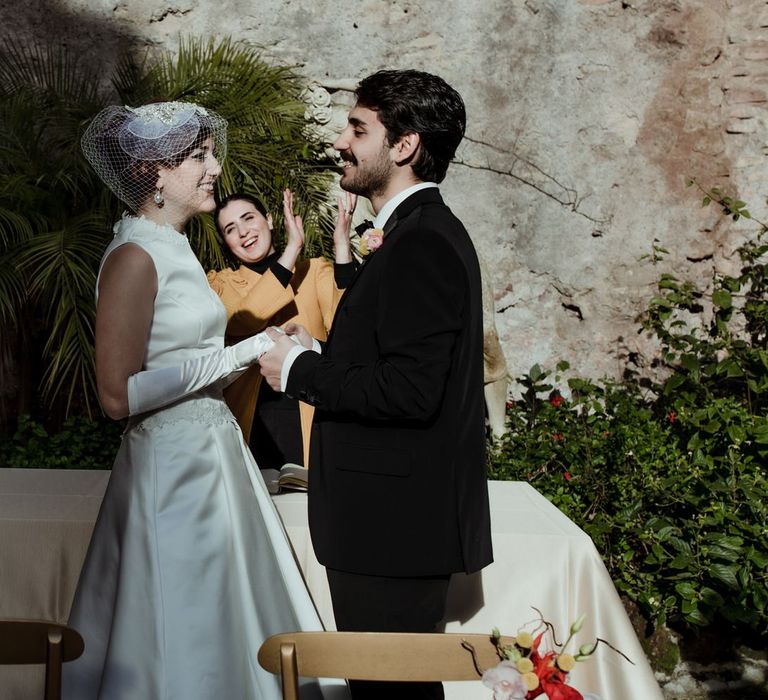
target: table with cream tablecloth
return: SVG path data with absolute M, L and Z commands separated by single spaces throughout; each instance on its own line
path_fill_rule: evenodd
M 606 569 L 590 538 L 531 486 L 522 482 L 489 482 L 495 563 L 477 574 L 452 577 L 445 631 L 487 632 L 498 626 L 504 634 L 515 634 L 519 626 L 538 617 L 532 608 L 538 608 L 563 638 L 580 612 L 588 615 L 576 642 L 580 645 L 601 636 L 634 660 L 634 666 L 602 644 L 592 659 L 577 665 L 569 680 L 579 691 L 596 693 L 604 700 L 659 700 L 663 698 Z M 65 622 L 87 545 L 110 472 L 0 469 L 0 617 L 42 617 Z M 286 493 L 274 498 L 320 614 L 328 628 L 333 628 L 333 617 L 325 573 L 313 554 L 307 524 L 306 493 Z M 41 695 L 42 673 L 35 667 L 0 667 L 0 699 L 24 700 Z M 478 683 L 446 683 L 446 700 L 490 700 L 490 690 Z

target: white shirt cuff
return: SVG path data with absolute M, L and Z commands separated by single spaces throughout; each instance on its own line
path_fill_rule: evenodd
M 290 349 L 283 362 L 281 369 L 281 374 L 280 391 L 285 392 L 290 371 L 291 368 L 297 356 L 303 352 L 308 352 L 309 350 L 299 345 L 297 345 Z

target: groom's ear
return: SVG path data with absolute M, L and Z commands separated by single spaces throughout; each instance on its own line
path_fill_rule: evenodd
M 420 146 L 420 135 L 415 132 L 407 132 L 401 136 L 392 148 L 391 152 L 393 161 L 398 165 L 404 165 L 414 160 L 414 158 L 418 151 Z

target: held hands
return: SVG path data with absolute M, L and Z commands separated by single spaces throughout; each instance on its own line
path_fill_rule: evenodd
M 357 196 L 348 192 L 344 192 L 336 198 L 338 210 L 337 221 L 333 235 L 335 254 L 335 263 L 340 264 L 352 262 L 350 243 L 350 234 L 352 218 L 357 202 Z
M 299 324 L 290 323 L 286 325 L 285 330 L 275 327 L 268 328 L 264 333 L 273 342 L 273 347 L 259 357 L 258 361 L 262 375 L 273 390 L 281 391 L 281 374 L 284 361 L 290 350 L 298 344 L 307 349 L 312 349 L 312 337 L 304 327 Z
M 289 321 L 284 327 L 285 334 L 293 338 L 295 342 L 310 350 L 313 349 L 313 337 L 303 325 Z

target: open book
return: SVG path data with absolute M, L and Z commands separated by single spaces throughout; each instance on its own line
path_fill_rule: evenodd
M 308 487 L 308 469 L 299 465 L 291 463 L 287 463 L 282 466 L 280 470 L 274 469 L 262 469 L 261 473 L 265 481 L 268 490 L 270 494 L 277 494 L 284 490 L 302 491 L 306 491 Z

